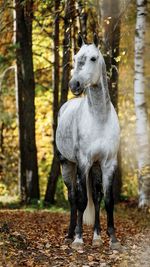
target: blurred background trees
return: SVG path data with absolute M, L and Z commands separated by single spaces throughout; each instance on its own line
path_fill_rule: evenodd
M 23 201 L 37 201 L 40 197 L 48 204 L 65 201 L 66 197 L 66 191 L 61 178 L 59 161 L 57 156 L 55 144 L 55 134 L 57 123 L 57 116 L 59 108 L 68 98 L 73 97 L 69 91 L 68 84 L 72 62 L 73 54 L 77 52 L 76 38 L 78 32 L 82 32 L 85 40 L 91 41 L 94 31 L 98 33 L 100 40 L 100 46 L 106 62 L 110 94 L 113 103 L 118 113 L 121 127 L 121 141 L 119 161 L 119 168 L 117 176 L 123 179 L 115 184 L 117 199 L 137 198 L 139 188 L 146 193 L 146 204 L 150 196 L 150 159 L 148 154 L 150 134 L 149 128 L 150 116 L 150 99 L 149 82 L 150 76 L 149 65 L 150 55 L 149 51 L 150 47 L 150 17 L 148 12 L 150 8 L 150 2 L 144 7 L 145 1 L 111 0 L 90 0 L 86 1 L 78 0 L 48 0 L 42 1 L 0 0 L 0 31 L 1 35 L 0 42 L 0 191 L 0 201 L 19 195 Z M 136 82 L 138 78 L 141 82 L 139 86 L 143 96 L 144 102 L 134 102 L 134 90 L 140 96 Z M 140 126 L 140 133 L 137 129 L 139 121 L 137 110 L 146 122 L 146 130 Z M 141 29 L 138 25 L 138 17 L 141 18 L 141 13 L 145 22 Z M 143 87 L 143 78 L 137 77 L 139 65 L 142 75 L 145 79 L 145 87 Z M 143 144 L 140 137 L 145 135 L 144 130 L 146 133 L 147 143 Z M 139 163 L 141 157 L 146 164 L 141 167 Z M 122 188 L 120 193 L 120 183 L 122 183 Z M 135 72 L 134 69 L 134 56 L 135 58 Z M 143 13 L 140 8 L 145 8 Z

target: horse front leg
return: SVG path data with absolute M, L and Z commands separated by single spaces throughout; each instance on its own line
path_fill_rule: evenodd
M 83 247 L 83 240 L 82 236 L 83 228 L 83 214 L 86 208 L 87 204 L 87 200 L 86 183 L 86 177 L 84 174 L 83 176 L 78 169 L 77 182 L 77 199 L 76 197 L 77 209 L 78 213 L 77 220 L 77 225 L 75 231 L 75 239 L 73 243 L 72 244 L 72 248 L 77 249 L 82 249 Z
M 70 187 L 69 185 L 68 190 L 68 197 L 70 204 L 70 222 L 68 232 L 68 237 L 67 235 L 66 240 L 70 240 L 72 241 L 74 237 L 75 233 L 75 229 L 77 220 L 77 213 L 76 198 L 76 191 L 74 187 Z
M 110 248 L 116 250 L 120 250 L 121 246 L 120 242 L 117 240 L 115 232 L 114 221 L 114 205 L 113 188 L 113 175 L 109 176 L 110 177 L 103 175 L 103 183 L 104 197 L 105 207 L 107 214 L 107 233 L 110 238 Z
M 94 163 L 90 171 L 90 178 L 92 185 L 92 194 L 95 210 L 95 215 L 94 232 L 92 245 L 95 247 L 99 247 L 102 246 L 103 242 L 101 238 L 101 234 L 100 217 L 100 204 L 103 196 L 102 189 L 102 178 L 101 169 L 99 163 Z
M 70 205 L 70 222 L 68 231 L 68 235 L 66 236 L 65 241 L 69 243 L 72 242 L 75 234 L 75 230 L 77 219 L 77 213 L 76 196 L 76 165 L 73 163 L 66 160 L 62 163 L 62 174 L 66 187 L 67 185 L 68 193 L 68 198 Z

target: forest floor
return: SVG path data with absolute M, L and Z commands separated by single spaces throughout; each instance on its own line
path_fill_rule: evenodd
M 104 211 L 101 212 L 102 236 L 104 243 L 102 248 L 94 248 L 91 246 L 92 238 L 92 231 L 91 227 L 84 226 L 84 240 L 85 244 L 83 248 L 78 251 L 74 251 L 70 246 L 64 243 L 64 238 L 67 230 L 69 219 L 69 212 L 52 212 L 45 210 L 37 210 L 31 211 L 2 209 L 0 212 L 0 266 L 4 266 L 8 267 L 15 266 L 27 266 L 31 267 L 36 266 L 47 266 L 58 267 L 62 266 L 67 267 L 118 267 L 150 267 L 150 213 L 146 213 L 138 210 L 134 207 L 129 208 L 126 204 L 121 204 L 115 208 L 115 219 L 117 232 L 117 236 L 121 243 L 123 248 L 121 252 L 109 250 L 109 240 L 106 234 L 106 216 Z

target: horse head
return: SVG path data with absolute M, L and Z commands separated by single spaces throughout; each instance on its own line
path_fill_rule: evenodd
M 80 48 L 78 52 L 74 57 L 74 67 L 72 71 L 72 77 L 69 83 L 72 93 L 76 95 L 80 95 L 88 86 L 93 87 L 99 84 L 100 78 L 102 74 L 102 65 L 104 61 L 101 53 L 98 48 L 98 38 L 96 34 L 94 34 L 93 39 L 93 43 L 91 44 L 86 44 L 83 39 L 81 35 L 82 34 L 79 34 L 78 39 L 78 44 Z

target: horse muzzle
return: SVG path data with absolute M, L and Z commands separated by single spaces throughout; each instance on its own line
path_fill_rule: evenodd
M 74 79 L 71 79 L 69 83 L 69 86 L 73 94 L 77 96 L 82 94 L 83 90 L 83 88 L 80 83 L 80 82 Z

